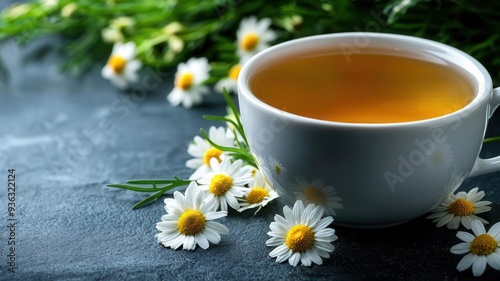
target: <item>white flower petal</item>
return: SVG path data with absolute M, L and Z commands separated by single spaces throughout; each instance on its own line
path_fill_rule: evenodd
M 267 240 L 266 239 L 265 245 L 268 246 L 278 246 L 283 245 L 285 241 L 284 240 L 282 237 L 272 237 Z M 268 235 L 270 234 L 269 232 Z
M 300 260 L 300 253 L 296 252 L 294 253 L 292 253 L 291 257 L 287 260 L 289 260 L 289 264 L 293 266 L 297 266 Z
M 485 233 L 486 232 L 483 224 L 478 220 L 474 220 L 471 225 L 471 228 L 475 236 L 478 236 Z
M 471 216 L 461 216 L 460 219 L 461 224 L 466 228 L 469 229 L 471 228 L 472 219 L 473 220 Z M 459 226 L 459 224 L 457 224 L 457 229 Z
M 318 241 L 316 241 L 315 246 L 317 248 L 324 251 L 329 252 L 333 252 L 335 248 L 334 247 L 330 242 Z M 336 236 L 335 237 L 336 239 Z
M 203 233 L 208 240 L 210 242 L 214 244 L 218 244 L 219 243 L 221 239 L 221 235 L 215 230 L 216 229 L 206 228 Z
M 283 262 L 287 260 L 292 256 L 293 252 L 285 246 L 284 247 L 286 248 L 286 252 L 283 254 L 276 257 L 276 262 L 279 263 Z
M 498 241 L 500 237 L 500 222 L 498 222 L 491 226 L 487 233 L 491 235 L 493 237 Z
M 306 252 L 313 263 L 318 264 L 316 265 L 321 265 L 323 262 L 321 257 L 314 247 Z
M 194 250 L 196 246 L 196 244 L 195 237 L 190 235 L 186 235 L 184 239 L 183 245 L 183 249 L 186 250 Z
M 456 245 L 452 247 L 451 246 L 450 252 L 454 254 L 464 254 L 470 252 L 470 243 L 460 243 Z
M 462 231 L 458 231 L 456 235 L 456 237 L 457 237 L 463 241 L 466 242 L 470 243 L 471 242 L 474 240 L 475 236 L 467 232 Z
M 301 264 L 305 266 L 311 266 L 312 262 L 312 261 L 309 257 L 309 256 L 306 251 L 305 253 L 301 253 L 300 257 L 301 261 Z
M 214 230 L 215 231 L 221 234 L 227 234 L 229 233 L 229 229 L 225 226 L 222 224 L 218 222 L 212 221 L 207 221 L 206 224 L 206 229 Z
M 459 271 L 463 271 L 469 268 L 476 260 L 478 256 L 473 254 L 467 254 L 461 259 L 457 266 L 457 270 Z
M 478 256 L 476 261 L 472 264 L 472 271 L 474 276 L 477 277 L 481 276 L 484 272 L 486 268 L 487 263 L 487 259 L 486 256 Z
M 205 216 L 207 220 L 213 220 L 228 216 L 227 215 L 227 212 L 219 211 L 213 211 L 205 213 Z
M 269 254 L 270 257 L 274 257 L 283 256 L 287 254 L 289 252 L 291 252 L 289 248 L 285 245 L 281 245 L 272 250 Z
M 170 244 L 170 247 L 175 250 L 176 249 L 183 245 L 185 239 L 185 235 L 180 235 L 174 239 Z
M 317 241 L 321 241 L 330 242 L 334 241 L 335 234 L 335 230 L 333 229 L 327 228 L 329 229 L 322 229 L 315 233 L 315 238 Z
M 205 249 L 209 248 L 209 242 L 206 237 L 202 234 L 198 234 L 194 236 L 197 244 L 203 249 Z
M 498 249 L 497 248 L 496 252 L 491 253 L 488 257 L 487 255 L 487 263 L 493 268 L 497 270 L 500 270 L 500 254 Z

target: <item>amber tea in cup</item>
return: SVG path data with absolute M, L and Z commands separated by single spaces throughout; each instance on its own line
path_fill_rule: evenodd
M 267 63 L 266 67 L 257 70 L 249 77 L 249 86 L 256 97 L 274 107 L 298 115 L 322 120 L 352 123 L 390 123 L 416 121 L 437 117 L 457 111 L 471 102 L 475 96 L 472 84 L 465 74 L 445 60 L 433 56 L 399 51 L 391 52 L 387 49 L 365 48 L 359 53 L 346 53 L 340 48 L 333 47 L 329 49 L 320 49 L 281 57 Z

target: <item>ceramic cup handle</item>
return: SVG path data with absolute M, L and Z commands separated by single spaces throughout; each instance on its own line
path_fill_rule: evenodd
M 493 172 L 500 171 L 500 156 L 491 158 L 485 159 L 478 158 L 475 163 L 472 170 L 469 175 L 471 177 Z M 490 102 L 490 117 L 498 106 L 500 105 L 500 87 L 493 89 L 493 94 L 492 98 Z

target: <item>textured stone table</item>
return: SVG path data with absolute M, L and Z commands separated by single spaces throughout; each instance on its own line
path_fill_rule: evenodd
M 214 124 L 201 118 L 206 114 L 225 114 L 225 104 L 221 96 L 211 95 L 203 106 L 188 110 L 169 106 L 165 99 L 173 81 L 173 73 L 154 74 L 148 70 L 143 71 L 142 87 L 150 90 L 121 93 L 100 77 L 100 65 L 81 78 L 72 78 L 59 73 L 58 65 L 62 60 L 55 54 L 50 54 L 40 61 L 23 65 L 22 60 L 31 50 L 21 50 L 9 42 L 4 42 L 0 49 L 0 56 L 9 67 L 11 76 L 10 84 L 0 83 L 0 176 L 2 184 L 0 188 L 0 280 L 293 280 L 474 280 L 470 269 L 460 274 L 455 268 L 461 257 L 449 253 L 450 247 L 460 242 L 455 236 L 456 231 L 436 227 L 431 221 L 421 218 L 395 227 L 376 230 L 359 230 L 336 227 L 338 238 L 335 253 L 321 266 L 303 267 L 277 263 L 267 255 L 272 250 L 265 246 L 268 228 L 274 214 L 282 212 L 282 202 L 278 200 L 254 216 L 253 212 L 239 213 L 230 210 L 229 216 L 221 220 L 231 230 L 218 245 L 211 245 L 207 251 L 200 249 L 191 252 L 161 248 L 155 240 L 155 226 L 164 212 L 162 201 L 137 210 L 130 210 L 133 204 L 143 198 L 143 194 L 106 188 L 105 184 L 140 178 L 169 178 L 174 175 L 187 178 L 191 171 L 185 167 L 187 145 L 200 130 Z M 486 192 L 485 200 L 493 201 L 492 210 L 482 217 L 492 222 L 500 221 L 500 173 L 495 173 L 467 180 L 460 189 L 465 190 L 478 186 Z M 7 190 L 8 169 L 15 169 L 16 179 L 15 241 L 16 273 L 8 273 L 9 235 L 9 220 Z M 493 117 L 487 135 L 500 135 L 500 112 Z M 500 154 L 500 144 L 486 144 L 481 154 L 485 157 Z M 500 273 L 489 268 L 483 276 L 484 280 L 500 280 Z

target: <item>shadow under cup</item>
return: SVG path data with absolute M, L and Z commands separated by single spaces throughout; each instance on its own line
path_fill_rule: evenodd
M 257 163 L 268 181 L 287 204 L 292 205 L 297 200 L 322 205 L 326 214 L 335 217 L 335 223 L 355 227 L 381 227 L 401 223 L 423 215 L 439 204 L 469 176 L 500 170 L 499 157 L 483 160 L 478 158 L 489 117 L 500 102 L 500 90 L 493 94 L 491 78 L 482 65 L 470 56 L 452 47 L 429 40 L 399 35 L 375 33 L 340 33 L 307 37 L 279 44 L 257 54 L 243 66 L 238 79 L 238 88 L 241 117 L 250 148 Z M 287 112 L 286 108 L 277 108 L 265 103 L 251 91 L 251 76 L 283 58 L 297 57 L 312 50 L 324 50 L 328 46 L 341 49 L 347 55 L 373 49 L 386 50 L 391 53 L 404 52 L 443 60 L 463 73 L 474 92 L 472 101 L 464 107 L 454 112 L 437 117 L 418 121 L 391 123 L 348 123 L 320 120 Z M 279 92 L 280 98 L 287 99 L 287 92 Z M 309 93 L 304 93 L 305 104 Z

